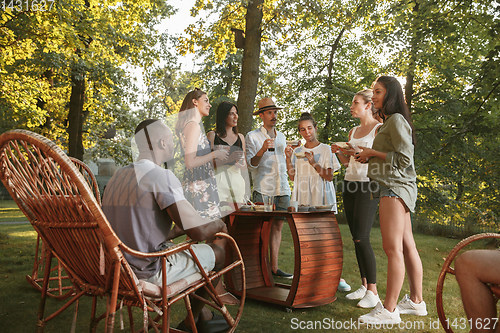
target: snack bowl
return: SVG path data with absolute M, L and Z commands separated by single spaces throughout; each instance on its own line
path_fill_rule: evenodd
M 295 153 L 295 156 L 298 158 L 306 158 L 305 152 L 299 152 Z
M 308 206 L 299 206 L 298 209 L 299 212 L 305 212 L 309 211 L 310 207 Z

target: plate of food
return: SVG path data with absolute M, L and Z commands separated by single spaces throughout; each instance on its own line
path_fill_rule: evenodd
M 309 211 L 310 207 L 305 205 L 299 205 L 298 207 L 298 211 L 301 212 L 305 212 Z
M 265 208 L 267 208 L 263 205 L 257 205 L 253 207 L 255 211 L 261 212 L 265 211 Z
M 238 208 L 242 211 L 250 211 L 252 207 L 251 205 L 242 205 Z
M 300 144 L 300 140 L 287 140 L 286 143 L 287 145 L 294 146 L 299 146 Z
M 333 206 L 334 205 L 318 205 L 314 207 L 317 209 L 315 210 L 319 210 L 330 211 Z
M 349 144 L 346 142 L 335 142 L 335 146 L 336 145 L 342 149 L 349 149 L 351 148 Z

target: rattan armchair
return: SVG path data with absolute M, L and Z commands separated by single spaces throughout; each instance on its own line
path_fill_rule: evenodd
M 192 241 L 187 241 L 161 252 L 155 253 L 142 253 L 129 248 L 122 243 L 110 226 L 89 186 L 75 165 L 57 145 L 42 136 L 23 130 L 13 130 L 0 135 L 0 178 L 19 207 L 27 216 L 49 250 L 46 259 L 37 325 L 37 332 L 43 332 L 46 323 L 85 295 L 93 296 L 92 319 L 91 330 L 95 331 L 98 323 L 105 318 L 105 332 L 113 331 L 118 304 L 124 304 L 130 308 L 134 306 L 145 309 L 144 331 L 148 331 L 148 324 L 157 331 L 168 332 L 170 324 L 169 318 L 171 305 L 180 300 L 184 300 L 190 321 L 194 325 L 189 296 L 199 298 L 194 292 L 200 288 L 206 288 L 211 299 L 204 302 L 215 310 L 220 312 L 230 327 L 229 332 L 234 331 L 242 315 L 245 296 L 244 266 L 238 247 L 232 238 L 225 234 L 217 234 L 228 239 L 228 244 L 237 255 L 235 259 L 229 261 L 224 269 L 217 273 L 211 272 L 207 274 L 202 268 L 200 278 L 168 285 L 165 276 L 166 257 L 176 252 L 191 248 Z M 61 308 L 52 314 L 45 316 L 44 311 L 46 301 L 51 263 L 54 255 L 62 265 L 73 283 L 74 293 Z M 138 281 L 124 257 L 122 250 L 139 257 L 160 256 L 163 267 L 164 288 L 152 289 Z M 224 274 L 232 274 L 236 272 L 243 280 L 240 304 L 235 315 L 231 315 L 216 293 L 211 281 Z M 99 297 L 105 297 L 107 301 L 106 312 L 96 317 L 97 301 Z M 160 314 L 154 320 L 148 315 L 151 310 Z M 132 316 L 131 327 L 134 332 Z
M 455 259 L 464 248 L 473 242 L 486 239 L 500 239 L 500 234 L 496 233 L 483 233 L 481 234 L 477 234 L 464 239 L 456 245 L 445 259 L 444 263 L 438 278 L 436 293 L 436 305 L 439 319 L 444 330 L 448 333 L 453 333 L 452 325 L 450 325 L 450 321 L 447 317 L 444 310 L 443 297 L 444 286 L 447 275 L 455 276 L 455 271 L 452 265 Z M 497 300 L 500 298 L 500 285 L 493 285 L 495 284 L 489 286 L 492 292 L 495 296 Z
M 53 297 L 60 300 L 66 299 L 73 294 L 73 286 L 69 281 L 69 277 L 65 274 L 61 264 L 57 263 L 50 271 L 47 293 L 48 297 Z M 37 237 L 35 252 L 35 258 L 32 273 L 31 275 L 26 275 L 26 280 L 36 289 L 40 291 L 42 290 L 45 262 L 49 251 L 42 241 L 39 235 Z M 98 203 L 101 204 L 100 194 L 98 184 L 94 175 L 88 166 L 83 162 L 73 157 L 68 157 L 77 167 L 91 189 Z

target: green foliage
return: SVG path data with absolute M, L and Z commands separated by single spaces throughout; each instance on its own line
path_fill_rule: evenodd
M 14 128 L 26 128 L 45 135 L 65 148 L 67 144 L 67 119 L 69 98 L 72 88 L 71 78 L 86 82 L 86 87 L 81 116 L 88 121 L 84 127 L 84 146 L 88 148 L 93 146 L 108 124 L 115 122 L 116 114 L 131 97 L 129 78 L 121 66 L 127 63 L 142 67 L 146 67 L 159 60 L 163 53 L 156 46 L 165 40 L 153 27 L 162 19 L 172 14 L 172 7 L 159 0 L 125 1 L 86 1 L 68 0 L 55 2 L 51 10 L 41 11 L 26 10 L 18 11 L 10 9 L 0 12 L 0 106 L 1 132 Z
M 499 28 L 500 6 L 494 2 L 478 0 L 466 1 L 428 1 L 415 0 L 402 2 L 390 1 L 355 2 L 347 1 L 265 1 L 263 7 L 261 67 L 257 98 L 272 96 L 286 109 L 280 113 L 279 128 L 290 138 L 299 138 L 296 128 L 296 120 L 302 111 L 311 112 L 318 121 L 320 141 L 329 142 L 347 139 L 347 133 L 357 122 L 349 115 L 349 106 L 354 92 L 371 86 L 372 81 L 380 74 L 392 75 L 404 78 L 413 77 L 413 85 L 408 87 L 408 96 L 418 139 L 415 158 L 419 179 L 418 218 L 445 225 L 480 226 L 487 228 L 498 228 L 499 219 L 498 192 L 498 137 L 495 133 L 500 116 L 499 106 L 500 82 L 497 74 L 500 70 L 500 53 Z M 184 52 L 193 51 L 197 45 L 207 64 L 213 60 L 220 62 L 231 53 L 232 37 L 227 33 L 231 27 L 242 28 L 245 1 L 197 1 L 192 13 L 204 17 L 186 31 L 190 37 L 181 43 L 180 47 Z M 203 73 L 216 79 L 211 86 L 220 87 L 226 82 L 212 66 L 206 66 Z M 209 24 L 207 12 L 214 16 L 216 23 Z
M 320 141 L 327 143 L 347 139 L 348 131 L 357 124 L 348 111 L 355 91 L 369 87 L 379 74 L 394 75 L 408 82 L 406 89 L 418 140 L 415 153 L 419 192 L 417 219 L 448 225 L 499 228 L 499 157 L 497 127 L 500 122 L 500 9 L 499 3 L 483 0 L 457 1 L 360 1 L 310 0 L 285 1 L 265 0 L 262 8 L 260 68 L 256 99 L 272 97 L 285 108 L 280 114 L 279 127 L 290 139 L 299 138 L 295 123 L 301 112 L 310 111 L 318 121 Z M 138 121 L 150 117 L 160 118 L 176 113 L 185 94 L 195 86 L 207 91 L 213 106 L 210 116 L 204 119 L 206 131 L 214 128 L 216 107 L 221 100 L 239 100 L 243 51 L 235 48 L 233 28 L 245 30 L 248 0 L 196 1 L 191 13 L 199 20 L 186 29 L 187 36 L 172 40 L 167 34 L 155 31 L 155 25 L 175 11 L 170 5 L 161 0 L 143 0 L 134 2 L 62 0 L 56 2 L 50 11 L 17 11 L 9 9 L 0 13 L 0 132 L 15 128 L 27 128 L 46 136 L 64 147 L 68 144 L 68 110 L 73 78 L 85 80 L 86 89 L 82 107 L 84 146 L 92 158 L 113 157 L 120 165 L 131 161 L 130 139 Z M 181 54 L 196 52 L 200 69 L 191 73 L 181 73 L 174 49 Z M 136 66 L 144 75 L 144 91 L 139 90 L 124 69 L 126 64 Z M 118 133 L 113 139 L 103 139 L 103 135 L 112 126 Z

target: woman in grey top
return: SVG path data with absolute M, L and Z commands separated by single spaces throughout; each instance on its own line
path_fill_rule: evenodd
M 372 148 L 365 148 L 357 155 L 356 160 L 365 163 L 369 160 L 368 177 L 378 182 L 380 191 L 379 217 L 384 251 L 388 258 L 387 285 L 386 297 L 383 306 L 380 302 L 371 312 L 360 317 L 360 323 L 375 323 L 396 324 L 401 322 L 400 314 L 427 315 L 426 306 L 422 296 L 423 267 L 413 238 L 410 212 L 414 211 L 417 196 L 416 175 L 413 161 L 415 140 L 413 127 L 409 111 L 406 105 L 401 85 L 395 77 L 381 76 L 374 82 L 372 100 L 384 121 L 374 140 Z M 407 269 L 410 288 L 410 296 L 406 295 L 398 304 L 397 302 L 405 276 L 405 263 Z

